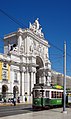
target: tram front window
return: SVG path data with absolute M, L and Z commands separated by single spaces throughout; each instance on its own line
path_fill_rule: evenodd
M 45 97 L 45 95 L 44 90 L 40 90 L 40 97 Z
M 35 98 L 39 98 L 44 97 L 44 91 L 42 90 L 35 90 L 34 96 Z
M 35 96 L 34 94 L 35 98 L 39 98 L 40 96 L 40 91 L 39 90 L 35 90 Z
M 46 91 L 46 97 L 49 98 L 49 91 Z

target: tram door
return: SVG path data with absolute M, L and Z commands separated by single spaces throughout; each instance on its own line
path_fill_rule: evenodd
M 41 105 L 43 108 L 44 100 L 44 90 L 40 90 L 41 100 Z

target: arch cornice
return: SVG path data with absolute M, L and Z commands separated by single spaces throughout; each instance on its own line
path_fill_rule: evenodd
M 25 32 L 26 36 L 30 36 L 40 43 L 46 46 L 46 47 L 50 47 L 47 40 L 44 39 L 39 37 L 33 32 L 29 29 L 25 29 L 23 32 L 23 35 Z

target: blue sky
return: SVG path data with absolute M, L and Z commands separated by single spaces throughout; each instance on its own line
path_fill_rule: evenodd
M 0 9 L 4 10 L 6 13 L 15 18 L 21 23 L 22 23 L 23 28 L 29 27 L 28 26 L 30 21 L 31 22 L 33 23 L 36 18 L 39 18 L 40 23 L 43 29 L 42 29 L 45 36 L 45 39 L 47 39 L 51 47 L 49 49 L 49 54 L 52 65 L 52 69 L 53 69 L 59 72 L 63 72 L 63 52 L 62 52 L 64 45 L 64 41 L 66 41 L 67 49 L 67 75 L 71 75 L 71 41 L 71 1 L 69 0 L 0 0 Z M 16 31 L 20 26 L 10 19 L 5 15 L 1 12 L 0 13 L 0 38 L 3 38 L 5 34 Z M 0 52 L 3 52 L 3 42 L 4 41 L 0 40 Z M 62 49 L 60 50 L 58 49 Z

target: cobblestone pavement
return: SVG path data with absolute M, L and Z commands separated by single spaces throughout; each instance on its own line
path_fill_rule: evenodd
M 63 113 L 62 112 L 63 108 L 55 108 L 57 109 L 53 109 L 41 111 L 33 112 L 25 114 L 21 114 L 17 115 L 4 117 L 0 118 L 1 119 L 71 119 L 71 108 L 66 108 L 67 114 Z

